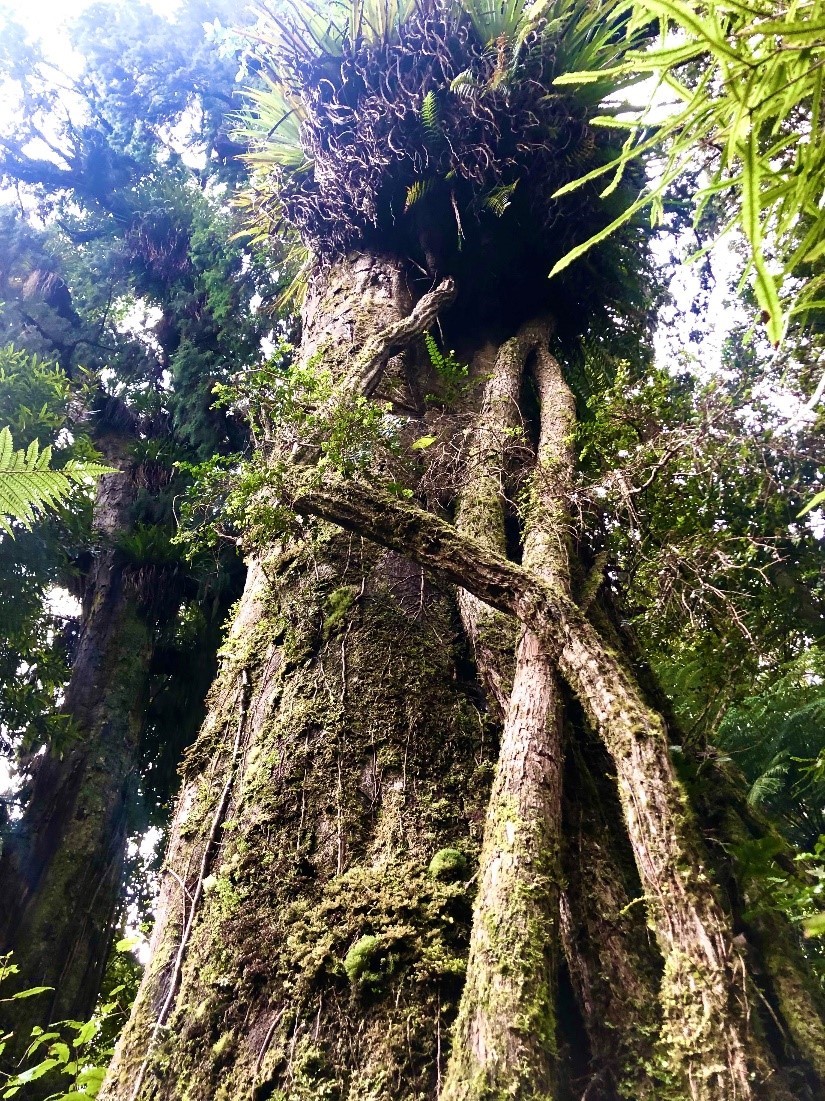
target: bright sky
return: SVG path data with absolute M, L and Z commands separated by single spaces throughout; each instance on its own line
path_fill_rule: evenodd
M 71 19 L 91 4 L 94 0 L 0 0 L 0 9 L 11 13 L 16 20 L 44 37 L 48 37 L 64 22 Z M 180 5 L 180 0 L 147 0 L 150 6 L 158 12 L 169 14 L 174 12 Z

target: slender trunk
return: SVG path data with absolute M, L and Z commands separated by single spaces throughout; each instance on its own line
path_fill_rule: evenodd
M 814 982 L 800 948 L 799 932 L 777 908 L 763 882 L 744 875 L 734 855 L 739 847 L 757 844 L 775 853 L 778 875 L 798 876 L 793 850 L 769 823 L 756 814 L 745 798 L 745 781 L 705 743 L 697 744 L 680 730 L 669 701 L 644 657 L 635 634 L 621 622 L 614 603 L 607 593 L 592 605 L 591 616 L 595 625 L 637 677 L 650 703 L 665 716 L 672 737 L 680 744 L 689 762 L 704 778 L 697 790 L 697 809 L 705 834 L 711 842 L 715 868 L 732 901 L 732 907 L 748 961 L 758 989 L 756 995 L 767 1009 L 767 1027 L 778 1032 L 773 1043 L 783 1050 L 797 1080 L 796 1090 L 811 1089 L 809 1096 L 818 1096 L 825 1086 L 825 998 Z M 812 1085 L 799 1084 L 800 1079 L 810 1078 Z
M 465 989 L 462 996 L 444 1098 L 483 1098 L 493 1089 L 515 1098 L 550 1098 L 555 1094 L 556 1060 L 555 1010 L 557 974 L 561 799 L 561 701 L 555 666 L 532 631 L 524 630 L 517 648 L 512 691 L 507 709 L 496 779 L 488 808 Z M 499 553 L 506 553 L 502 499 L 507 444 L 520 420 L 519 398 L 527 357 L 533 354 L 541 371 L 549 336 L 548 325 L 527 325 L 500 349 L 486 387 L 476 435 L 470 450 L 469 467 L 474 472 L 463 495 L 456 525 Z M 572 460 L 566 440 L 556 437 L 549 422 L 542 425 L 532 488 L 534 500 L 524 536 L 524 563 L 552 583 L 564 584 L 568 574 L 566 545 L 556 538 L 560 483 L 569 480 Z M 504 680 L 494 646 L 481 644 L 495 624 L 494 612 L 462 589 L 462 614 L 488 682 L 496 691 Z M 559 477 L 547 479 L 552 468 Z
M 53 994 L 14 1003 L 13 1024 L 18 1042 L 26 1041 L 31 1025 L 64 1018 L 84 1019 L 94 1007 L 113 934 L 113 918 L 119 899 L 126 846 L 127 812 L 135 782 L 134 769 L 145 703 L 152 644 L 151 632 L 117 563 L 112 538 L 124 530 L 135 492 L 128 472 L 102 478 L 97 492 L 94 525 L 102 544 L 87 585 L 77 653 L 62 710 L 71 722 L 74 739 L 63 757 L 47 751 L 37 762 L 27 809 L 8 840 L 0 865 L 0 918 L 4 951 L 12 951 L 20 972 L 14 980 L 20 988 L 41 985 L 54 987 Z M 104 440 L 106 458 L 126 470 L 120 440 Z

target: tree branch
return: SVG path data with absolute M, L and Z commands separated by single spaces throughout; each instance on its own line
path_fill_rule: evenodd
M 344 395 L 356 394 L 371 395 L 380 381 L 385 365 L 392 355 L 409 345 L 413 338 L 428 330 L 434 322 L 439 312 L 454 300 L 457 286 L 452 278 L 447 278 L 431 291 L 422 296 L 409 315 L 391 324 L 370 338 L 359 353 L 353 368 L 342 381 L 340 392 Z

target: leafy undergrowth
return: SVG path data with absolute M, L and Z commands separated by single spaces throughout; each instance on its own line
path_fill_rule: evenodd
M 128 1017 L 140 977 L 141 969 L 132 953 L 135 943 L 132 939 L 119 942 L 108 968 L 103 992 L 91 1017 L 86 1022 L 68 1019 L 55 1022 L 46 1027 L 36 1026 L 31 1030 L 30 1041 L 20 1057 L 19 1070 L 0 1083 L 0 1099 L 16 1098 L 23 1101 L 32 1095 L 31 1085 L 36 1082 L 36 1096 L 43 1099 L 45 1086 L 52 1090 L 45 1097 L 45 1101 L 75 1101 L 97 1097 L 120 1031 Z M 0 984 L 20 971 L 10 953 L 0 958 Z M 52 987 L 32 987 L 0 1000 L 6 1002 L 46 995 Z M 13 1042 L 13 1032 L 0 1035 L 0 1056 Z

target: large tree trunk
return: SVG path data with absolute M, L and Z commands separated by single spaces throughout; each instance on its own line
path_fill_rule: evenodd
M 71 744 L 63 756 L 48 751 L 36 761 L 27 809 L 8 839 L 0 863 L 0 928 L 4 951 L 11 951 L 20 970 L 14 981 L 20 989 L 41 985 L 53 987 L 53 993 L 18 1001 L 5 1016 L 19 1043 L 25 1041 L 31 1026 L 65 1018 L 85 1019 L 94 1007 L 112 939 L 125 859 L 128 808 L 136 790 L 135 763 L 145 709 L 153 633 L 140 609 L 140 602 L 119 564 L 114 539 L 127 530 L 135 489 L 122 438 L 111 436 L 99 441 L 107 461 L 123 471 L 99 480 L 93 523 L 100 545 L 86 584 L 78 646 L 62 709 L 71 725 Z
M 479 381 L 477 432 L 469 436 L 469 472 L 455 525 L 375 486 L 388 472 L 343 479 L 280 463 L 281 490 L 309 526 L 300 540 L 281 539 L 254 561 L 203 730 L 185 765 L 149 968 L 101 1096 L 107 1101 L 159 1098 L 517 1098 L 612 1097 L 707 1101 L 790 1098 L 778 1075 L 784 1048 L 763 1025 L 764 1009 L 686 790 L 671 764 L 667 730 L 628 666 L 571 599 L 566 493 L 571 475 L 574 402 L 549 347 L 545 320 L 524 327 L 494 356 L 481 356 L 493 374 Z M 302 362 L 319 359 L 332 371 L 341 400 L 376 390 L 387 363 L 453 294 L 444 283 L 414 306 L 398 262 L 362 253 L 316 273 L 306 313 Z M 527 374 L 541 406 L 520 565 L 507 558 L 501 505 L 503 451 L 495 440 Z M 571 1060 L 568 1022 L 557 1021 L 558 960 L 563 951 L 587 1057 Z M 488 805 L 489 715 L 505 712 L 499 768 Z M 522 623 L 513 671 L 501 667 L 491 630 L 511 639 L 513 617 Z M 562 771 L 562 680 L 578 700 L 566 725 L 576 749 Z M 475 707 L 481 683 L 492 697 L 486 720 Z M 587 738 L 598 739 L 598 760 L 585 759 Z M 313 453 L 312 439 L 293 449 L 299 460 Z M 478 680 L 466 659 L 471 645 L 478 661 Z M 405 371 L 392 367 L 392 385 L 402 385 Z
M 491 737 L 478 710 L 478 686 L 469 666 L 453 592 L 434 587 L 417 564 L 321 524 L 306 541 L 284 544 L 253 563 L 203 729 L 186 762 L 147 975 L 101 1096 L 191 1098 L 436 1096 L 446 1064 L 450 1027 L 460 991 L 469 935 L 472 868 L 476 862 L 490 777 Z M 323 273 L 307 306 L 302 358 L 320 354 L 344 376 L 367 339 L 407 315 L 410 304 L 399 266 L 382 257 L 357 256 Z

